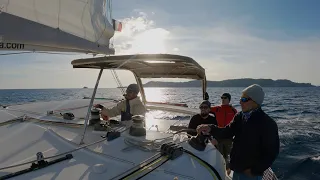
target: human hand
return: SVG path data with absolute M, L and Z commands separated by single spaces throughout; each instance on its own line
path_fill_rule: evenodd
M 101 104 L 94 104 L 93 107 L 98 108 L 100 105 Z
M 213 138 L 213 139 L 210 140 L 210 142 L 214 145 L 218 145 L 218 141 L 217 140 Z
M 106 121 L 110 120 L 109 119 L 109 117 L 105 115 L 101 114 L 102 119 Z
M 93 105 L 93 107 L 102 109 L 104 107 L 100 104 L 97 104 Z
M 228 175 L 230 175 L 231 171 L 231 169 L 229 168 L 226 169 Z
M 202 124 L 196 127 L 198 128 L 196 129 L 198 134 L 200 134 L 202 132 L 205 134 L 209 134 L 211 130 L 210 126 L 206 124 Z

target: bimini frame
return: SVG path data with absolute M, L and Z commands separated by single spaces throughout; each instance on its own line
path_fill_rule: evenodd
M 73 65 L 73 68 L 83 68 L 100 69 L 100 70 L 89 105 L 88 110 L 85 121 L 84 131 L 81 139 L 80 144 L 82 144 L 84 139 L 85 134 L 88 124 L 90 114 L 93 103 L 101 76 L 104 69 L 109 69 L 113 70 L 115 69 L 128 70 L 133 73 L 140 90 L 142 101 L 145 105 L 147 103 L 143 86 L 141 78 L 181 78 L 190 79 L 201 80 L 202 82 L 203 99 L 206 99 L 206 87 L 207 85 L 206 80 L 205 69 L 198 64 L 195 60 L 189 57 L 177 55 L 167 54 L 137 54 L 133 55 L 128 55 L 110 56 L 94 58 L 80 59 L 74 60 L 70 63 Z

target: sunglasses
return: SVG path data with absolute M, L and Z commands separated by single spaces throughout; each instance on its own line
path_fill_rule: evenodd
M 221 99 L 229 99 L 227 97 L 223 96 L 222 95 Z
M 253 99 L 250 98 L 243 97 L 239 99 L 241 100 L 239 101 L 244 102 L 248 102 L 248 101 Z
M 203 109 L 208 109 L 210 107 L 206 106 L 201 106 L 198 108 Z

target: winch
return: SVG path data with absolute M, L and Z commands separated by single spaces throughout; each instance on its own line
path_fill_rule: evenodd
M 94 108 L 95 109 L 91 109 L 91 115 L 89 123 L 89 125 L 92 125 L 100 123 L 100 111 L 99 110 Z
M 206 136 L 201 133 L 201 134 L 196 135 L 198 136 L 193 136 L 188 142 L 190 145 L 191 146 L 195 149 L 199 151 L 204 151 L 206 147 L 206 145 L 208 141 L 211 138 L 208 136 Z
M 69 120 L 73 120 L 75 117 L 73 113 L 68 112 L 63 114 L 61 112 L 60 115 L 64 118 L 62 119 Z
M 144 126 L 145 119 L 144 116 L 138 115 L 134 115 L 136 116 L 132 116 L 132 124 L 129 131 L 129 134 L 133 136 L 145 136 L 146 134 L 145 124 Z

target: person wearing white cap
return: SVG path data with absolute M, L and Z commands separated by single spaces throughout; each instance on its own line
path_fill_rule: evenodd
M 200 125 L 196 128 L 198 133 L 204 132 L 209 133 L 214 137 L 221 138 L 228 138 L 233 137 L 233 145 L 230 156 L 230 168 L 234 171 L 233 178 L 235 180 L 261 180 L 264 173 L 274 162 L 279 153 L 280 141 L 279 143 L 278 127 L 275 121 L 264 112 L 261 108 L 265 95 L 264 91 L 260 85 L 254 84 L 243 90 L 240 100 L 242 111 L 236 114 L 232 122 L 224 128 L 220 128 L 215 125 Z
M 131 84 L 127 87 L 126 94 L 124 95 L 125 99 L 125 100 L 120 102 L 115 106 L 111 108 L 105 108 L 103 105 L 99 104 L 94 105 L 94 107 L 102 109 L 101 110 L 101 116 L 102 116 L 104 120 L 108 120 L 110 116 L 111 117 L 121 115 L 121 121 L 126 121 L 131 120 L 132 115 L 142 115 L 144 116 L 146 112 L 146 108 L 145 107 L 138 96 L 137 96 L 139 92 L 139 88 L 137 84 Z

